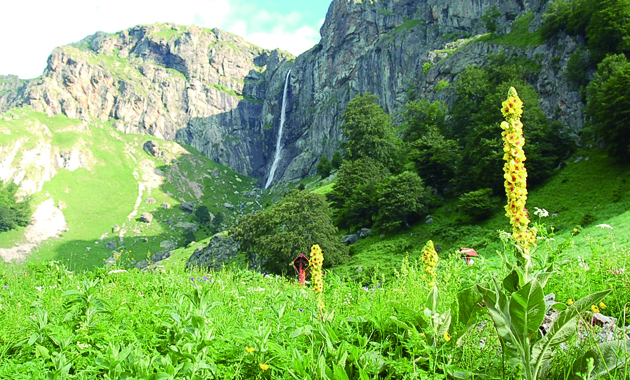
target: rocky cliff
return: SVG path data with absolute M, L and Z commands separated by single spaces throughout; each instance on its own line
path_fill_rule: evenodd
M 489 54 L 503 52 L 508 56 L 532 59 L 541 67 L 530 80 L 540 94 L 542 109 L 577 130 L 581 127 L 581 104 L 578 94 L 570 89 L 563 76 L 569 57 L 580 46 L 574 41 L 566 38 L 547 45 L 543 42 L 508 44 L 488 35 L 482 16 L 494 6 L 500 11 L 497 21 L 499 35 L 511 35 L 518 20 L 527 19 L 527 27 L 533 32 L 539 25 L 548 0 L 333 0 L 321 30 L 321 42 L 295 59 L 286 53 L 261 49 L 236 36 L 219 30 L 163 24 L 140 26 L 114 34 L 97 33 L 75 44 L 58 48 L 51 55 L 43 76 L 27 83 L 0 78 L 0 110 L 13 106 L 27 105 L 50 114 L 63 113 L 70 117 L 109 120 L 120 130 L 132 133 L 145 133 L 190 144 L 216 161 L 230 166 L 241 173 L 265 180 L 273 160 L 279 124 L 283 90 L 286 74 L 291 69 L 287 103 L 287 118 L 281 143 L 282 155 L 275 178 L 286 181 L 312 174 L 319 157 L 333 154 L 342 139 L 340 119 L 347 103 L 358 93 L 369 92 L 377 95 L 387 112 L 394 113 L 407 101 L 411 88 L 419 98 L 450 100 L 448 93 L 439 91 L 438 83 L 450 83 L 469 65 L 485 65 Z

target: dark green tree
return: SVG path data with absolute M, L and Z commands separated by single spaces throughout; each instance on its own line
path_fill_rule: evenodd
M 203 205 L 198 207 L 195 210 L 195 214 L 197 221 L 201 224 L 205 224 L 209 222 L 210 220 L 210 212 L 207 206 Z
M 494 210 L 496 207 L 496 202 L 493 198 L 492 189 L 486 188 L 462 194 L 459 198 L 459 207 L 460 211 L 469 217 L 472 221 L 478 221 L 487 218 L 492 215 Z
M 593 137 L 597 140 L 601 139 L 607 144 L 611 154 L 622 159 L 630 159 L 630 63 L 623 54 L 608 56 L 598 66 L 597 73 L 587 89 L 588 97 L 586 112 L 590 119 L 590 127 Z
M 329 160 L 327 156 L 323 155 L 320 159 L 316 168 L 317 174 L 321 176 L 322 178 L 326 178 L 330 176 L 333 167 L 330 160 Z
M 30 208 L 30 198 L 26 198 L 19 202 L 16 195 L 18 188 L 19 187 L 12 182 L 6 185 L 0 182 L 0 232 L 8 231 L 17 228 L 18 226 L 22 227 L 27 226 L 30 222 L 31 213 Z
M 403 225 L 410 228 L 410 223 L 419 217 L 427 214 L 430 197 L 430 190 L 424 184 L 421 178 L 415 172 L 405 171 L 403 173 L 386 178 L 377 188 L 377 197 L 378 213 L 375 219 L 376 225 L 385 229 L 391 230 L 399 227 Z
M 352 161 L 365 157 L 372 157 L 390 169 L 397 169 L 400 165 L 401 144 L 393 129 L 390 116 L 384 111 L 378 103 L 378 98 L 373 94 L 357 95 L 357 96 L 349 102 L 343 116 L 343 132 L 346 139 L 345 146 L 345 158 Z
M 259 213 L 246 215 L 235 226 L 230 229 L 230 235 L 237 241 L 241 243 L 241 249 L 248 253 L 251 266 L 267 271 L 277 273 L 282 273 L 290 270 L 291 261 L 300 253 L 309 253 L 312 245 L 319 244 L 325 255 L 324 265 L 329 266 L 340 263 L 348 257 L 348 248 L 340 242 L 337 229 L 332 223 L 330 210 L 324 196 L 306 191 L 291 190 L 280 202 Z
M 402 118 L 404 119 L 403 128 L 404 128 L 402 137 L 405 142 L 412 142 L 418 140 L 430 131 L 443 131 L 446 124 L 446 116 L 448 109 L 444 103 L 439 101 L 431 102 L 424 100 L 419 100 L 406 104 L 402 112 Z
M 332 158 L 332 162 L 331 162 L 334 169 L 339 169 L 343 163 L 343 159 L 342 155 L 340 151 L 335 151 Z
M 599 0 L 592 3 L 597 3 L 597 7 L 593 9 L 592 15 L 586 29 L 586 34 L 589 48 L 592 52 L 596 62 L 600 61 L 609 53 L 630 53 L 630 0 Z
M 361 158 L 355 161 L 344 161 L 337 175 L 337 180 L 334 185 L 332 190 L 327 196 L 335 210 L 335 222 L 340 228 L 367 227 L 371 225 L 373 216 L 377 215 L 378 209 L 374 197 L 376 185 L 389 176 L 390 172 L 382 163 L 370 158 Z
M 451 187 L 461 161 L 461 154 L 458 143 L 453 140 L 446 140 L 439 130 L 433 129 L 424 134 L 425 135 L 409 145 L 408 154 L 409 161 L 413 163 L 415 169 L 419 176 L 425 180 L 427 184 L 442 193 L 447 189 Z

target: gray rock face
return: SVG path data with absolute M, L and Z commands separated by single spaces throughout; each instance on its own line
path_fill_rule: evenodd
M 190 269 L 194 267 L 198 267 L 210 269 L 220 269 L 225 262 L 236 257 L 237 254 L 240 248 L 240 244 L 226 235 L 219 234 L 214 236 L 206 247 L 198 248 L 191 256 L 186 264 L 186 268 Z
M 379 1 L 333 0 L 321 30 L 321 42 L 295 59 L 284 53 L 257 48 L 238 37 L 220 30 L 162 24 L 135 27 L 113 35 L 97 33 L 75 44 L 54 49 L 42 78 L 26 81 L 11 77 L 0 77 L 0 111 L 13 106 L 27 105 L 51 115 L 62 113 L 74 118 L 94 117 L 112 122 L 116 128 L 125 132 L 144 133 L 189 144 L 218 162 L 229 166 L 241 173 L 266 180 L 274 155 L 286 75 L 290 69 L 285 127 L 281 144 L 283 152 L 275 177 L 276 181 L 287 181 L 314 174 L 317 161 L 323 155 L 332 156 L 342 141 L 341 118 L 348 102 L 359 93 L 369 92 L 377 95 L 386 111 L 393 115 L 408 101 L 407 93 L 414 84 L 417 99 L 452 101 L 448 94 L 435 88 L 439 82 L 453 82 L 466 67 L 487 65 L 488 54 L 503 53 L 510 57 L 529 58 L 542 68 L 529 79 L 540 95 L 540 106 L 546 114 L 578 131 L 583 127 L 582 103 L 577 92 L 569 87 L 564 75 L 570 55 L 580 47 L 580 43 L 569 37 L 544 44 L 522 47 L 500 45 L 479 40 L 457 39 L 487 33 L 481 16 L 494 5 L 502 14 L 497 21 L 500 34 L 509 32 L 518 18 L 532 11 L 534 16 L 530 29 L 540 25 L 548 0 L 385 0 Z M 425 63 L 432 64 L 429 71 L 422 70 Z
M 158 145 L 154 142 L 154 141 L 150 140 L 143 144 L 143 150 L 152 156 L 157 157 L 161 155 L 161 152 Z
M 361 239 L 369 237 L 371 233 L 371 229 L 366 228 L 362 228 L 359 232 L 359 238 L 361 238 Z

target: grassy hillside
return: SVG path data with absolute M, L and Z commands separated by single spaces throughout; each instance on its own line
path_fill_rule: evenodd
M 173 142 L 158 140 L 150 136 L 122 134 L 106 122 L 73 120 L 60 115 L 53 117 L 28 109 L 15 109 L 0 117 L 0 145 L 6 152 L 3 167 L 11 179 L 21 175 L 24 180 L 33 184 L 32 204 L 34 208 L 50 198 L 63 214 L 68 229 L 57 238 L 46 240 L 29 255 L 29 260 L 37 261 L 54 259 L 75 267 L 90 268 L 95 265 L 100 265 L 116 251 L 123 250 L 127 259 L 144 260 L 149 252 L 156 253 L 190 241 L 200 240 L 212 233 L 212 229 L 199 227 L 195 234 L 187 233 L 185 223 L 196 222 L 194 214 L 182 211 L 179 206 L 184 202 L 194 202 L 196 207 L 205 205 L 213 215 L 222 214 L 225 226 L 239 214 L 241 204 L 245 213 L 259 207 L 252 196 L 253 180 L 215 163 L 189 147 L 183 147 Z M 27 229 L 22 229 L 0 234 L 0 248 L 9 249 L 26 242 Z M 155 141 L 159 148 L 160 155 L 154 157 L 143 150 L 143 144 L 149 140 Z M 138 220 L 143 212 L 152 212 L 153 219 L 149 225 Z M 234 209 L 226 208 L 226 204 L 234 205 Z
M 576 233 L 576 246 L 575 255 L 587 255 L 590 241 L 605 235 L 606 231 L 595 226 L 603 223 L 612 225 L 619 244 L 630 245 L 630 173 L 630 165 L 620 163 L 597 149 L 578 153 L 564 164 L 550 180 L 530 191 L 526 206 L 533 215 L 536 207 L 547 210 L 550 217 L 540 219 L 532 215 L 533 222 L 542 222 L 553 228 L 558 238 L 565 238 Z M 472 247 L 483 257 L 493 262 L 497 260 L 496 250 L 502 250 L 503 245 L 496 231 L 510 231 L 511 227 L 503 211 L 504 199 L 497 197 L 495 216 L 479 223 L 473 223 L 467 216 L 458 211 L 458 201 L 436 199 L 430 216 L 409 229 L 390 234 L 373 231 L 372 236 L 360 240 L 351 246 L 352 260 L 334 269 L 336 273 L 365 282 L 371 278 L 375 272 L 392 273 L 398 262 L 408 254 L 416 259 L 427 240 L 432 239 L 440 251 L 441 257 L 447 257 L 462 247 Z M 313 189 L 319 193 L 327 193 L 332 186 L 331 182 Z

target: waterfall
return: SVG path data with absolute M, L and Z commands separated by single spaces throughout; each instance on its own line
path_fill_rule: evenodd
M 279 163 L 281 156 L 281 142 L 285 117 L 286 104 L 287 96 L 287 92 L 290 74 L 292 70 L 289 70 L 286 77 L 283 93 L 282 105 L 281 110 L 281 117 L 274 159 L 269 174 L 265 187 L 265 189 L 269 188 L 274 178 L 275 172 Z

